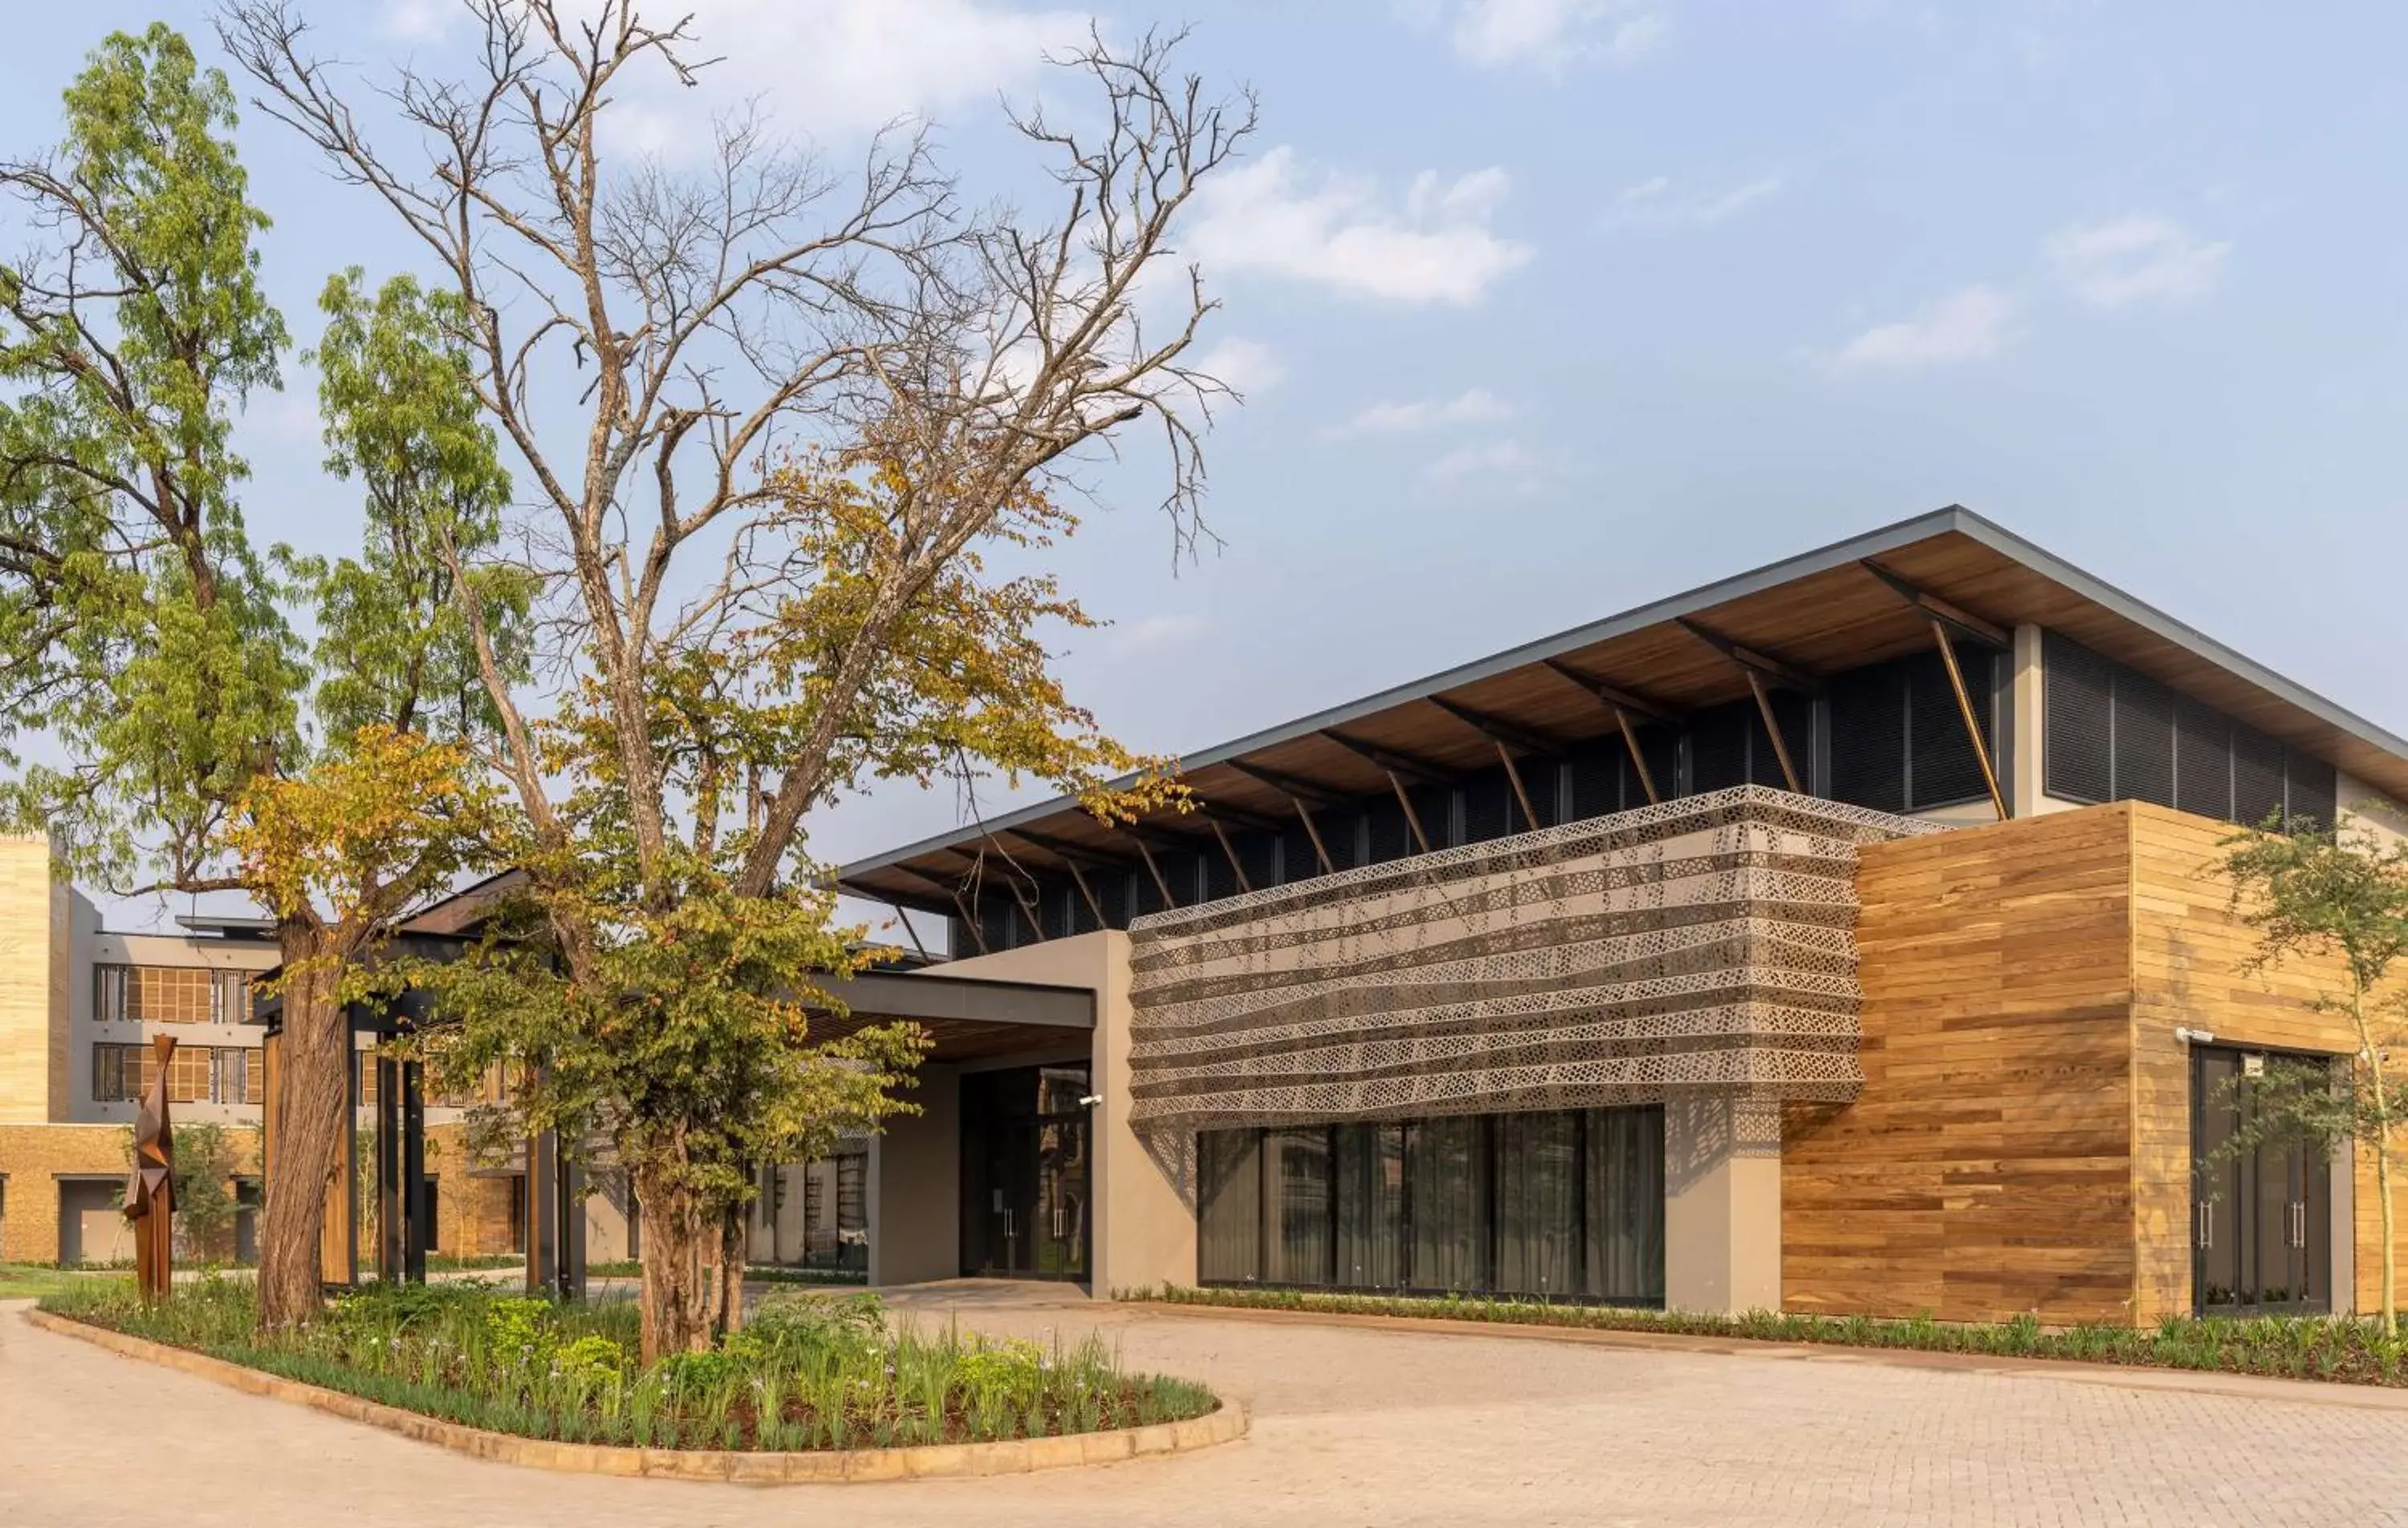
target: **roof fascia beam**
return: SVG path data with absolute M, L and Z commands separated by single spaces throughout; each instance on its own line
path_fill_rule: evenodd
M 1645 721 L 1679 730 L 1686 725 L 1685 716 L 1676 708 L 1612 685 L 1559 660 L 1548 659 L 1543 662 L 1550 670 L 1590 693 L 1610 708 Z
M 1056 856 L 1068 864 L 1076 865 L 1083 862 L 1091 867 L 1118 870 L 1135 869 L 1138 864 L 1133 858 L 1075 843 L 1048 833 L 1014 826 L 1004 831 Z
M 1229 824 L 1264 832 L 1278 833 L 1283 826 L 1277 819 L 1262 813 L 1205 798 L 1191 792 L 1188 804 L 1197 813 L 1209 819 L 1217 819 Z
M 1899 595 L 1905 603 L 1963 636 L 2001 650 L 2013 650 L 2013 633 L 1942 598 L 1930 594 L 1871 560 L 1864 558 L 1859 564 Z
M 1543 756 L 1559 756 L 1570 750 L 1565 741 L 1542 731 L 1438 695 L 1430 695 L 1427 700 L 1495 742 Z
M 1324 735 L 1356 753 L 1386 773 L 1425 784 L 1451 785 L 1459 778 L 1457 773 L 1414 754 L 1361 739 L 1332 730 L 1325 730 Z
M 1809 693 L 1818 693 L 1822 684 L 1818 678 L 1801 667 L 1738 642 L 1684 616 L 1677 622 L 1690 634 L 1720 652 L 1736 665 L 1785 687 Z
M 1240 760 L 1224 761 L 1228 766 L 1288 795 L 1292 801 L 1306 802 L 1336 808 L 1344 808 L 1353 805 L 1354 797 L 1331 786 Z

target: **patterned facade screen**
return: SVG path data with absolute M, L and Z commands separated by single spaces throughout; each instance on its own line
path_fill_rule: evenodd
M 1132 926 L 1132 1119 L 1158 1129 L 1434 1117 L 1509 1109 L 1584 1107 L 1661 1100 L 1681 1090 L 1717 1089 L 1762 1098 L 1847 1098 L 1858 1085 L 1854 875 L 1858 845 L 1937 830 L 1935 825 L 1756 786 L 1742 786 L 1140 918 Z

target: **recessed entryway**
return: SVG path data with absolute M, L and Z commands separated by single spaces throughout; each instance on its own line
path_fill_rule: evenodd
M 2262 1078 L 2305 1070 L 2329 1075 L 2329 1058 L 2195 1045 L 2191 1051 L 2193 1197 L 2191 1225 L 2194 1307 L 2199 1314 L 2235 1315 L 2329 1312 L 2333 1304 L 2333 1165 L 2323 1152 L 2297 1139 L 2267 1138 L 2243 1150 L 2219 1155 L 2220 1147 L 2254 1133 Z

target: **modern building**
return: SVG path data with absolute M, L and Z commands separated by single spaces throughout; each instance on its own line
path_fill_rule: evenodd
M 844 866 L 846 891 L 945 921 L 931 965 L 853 999 L 853 1023 L 916 1009 L 935 1039 L 910 1116 L 873 1143 L 865 1187 L 875 1281 L 985 1273 L 1082 1279 L 1096 1293 L 1162 1282 L 1498 1292 L 1672 1307 L 2145 1323 L 2170 1312 L 2348 1309 L 2370 1301 L 2377 1261 L 2369 1163 L 2272 1144 L 2229 1162 L 2213 1155 L 2266 1068 L 2346 1068 L 2353 1040 L 2313 999 L 2329 971 L 2242 969 L 2252 941 L 2209 865 L 2232 822 L 2329 822 L 2345 807 L 2388 828 L 2408 794 L 2408 743 L 1971 513 L 1952 507 L 1186 756 L 1187 808 L 1108 826 L 1064 799 L 1031 805 Z
M 251 976 L 276 964 L 276 948 L 251 921 L 198 917 L 179 920 L 179 935 L 108 930 L 94 903 L 55 877 L 50 847 L 41 838 L 0 840 L 0 1261 L 112 1262 L 132 1257 L 132 1245 L 116 1205 L 128 1170 L 128 1132 L 154 1061 L 150 1041 L 163 1033 L 179 1040 L 167 1084 L 177 1121 L 231 1127 L 237 1198 L 247 1207 L 235 1218 L 233 1255 L 247 1254 L 254 1233 L 257 1159 L 252 1135 L 263 1088 L 257 1032 L 249 1026 Z
M 255 1251 L 266 1071 L 254 981 L 277 968 L 280 956 L 265 919 L 192 915 L 176 919 L 176 935 L 108 930 L 93 900 L 58 878 L 50 845 L 40 837 L 0 840 L 0 1262 L 108 1264 L 131 1259 L 133 1246 L 118 1206 L 129 1165 L 129 1130 L 155 1064 L 151 1041 L 164 1033 L 179 1041 L 166 1083 L 175 1125 L 218 1125 L 227 1130 L 237 1209 L 227 1246 L 183 1249 L 184 1255 L 249 1261 Z M 470 1149 L 466 1099 L 434 1099 L 425 1111 L 425 1152 L 415 1192 L 431 1250 L 463 1257 L 523 1252 L 527 1215 L 523 1160 L 483 1160 Z M 859 1267 L 866 1261 L 865 1153 L 855 1149 L 826 1161 L 764 1168 L 764 1194 L 752 1211 L 752 1262 Z M 597 1263 L 634 1257 L 639 1250 L 639 1222 L 624 1176 L 602 1164 L 585 1176 L 581 1212 L 585 1254 Z M 354 1192 L 370 1199 L 380 1074 L 363 1036 L 353 1077 L 361 1162 Z M 475 904 L 474 888 L 417 920 L 423 929 L 444 929 Z M 352 1216 L 363 1236 L 374 1235 L 372 1213 Z

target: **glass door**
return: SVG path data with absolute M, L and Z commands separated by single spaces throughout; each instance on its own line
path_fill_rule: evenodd
M 1087 1068 L 1079 1064 L 972 1074 L 963 1078 L 962 1187 L 963 1272 L 983 1276 L 1084 1279 L 1090 1265 L 1091 1130 L 1082 1098 L 1087 1091 Z
M 2331 1304 L 2331 1224 L 2330 1167 L 2323 1153 L 2307 1141 L 2260 1133 L 2256 1109 L 2260 1078 L 2271 1070 L 2326 1069 L 2323 1058 L 2269 1055 L 2200 1045 L 2192 1050 L 2192 1119 L 2194 1181 L 2192 1225 L 2195 1307 L 2200 1314 L 2253 1315 L 2328 1311 Z M 2255 1141 L 2236 1150 L 2234 1140 Z

